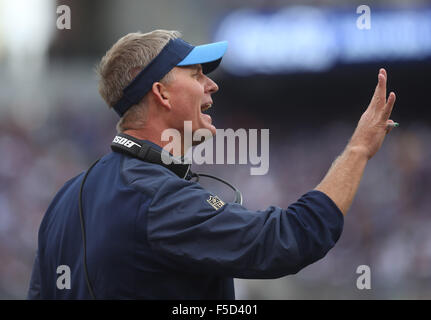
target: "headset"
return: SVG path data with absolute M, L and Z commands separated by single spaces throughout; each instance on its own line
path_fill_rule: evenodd
M 199 181 L 200 177 L 207 177 L 219 181 L 233 189 L 235 194 L 233 202 L 242 205 L 243 200 L 242 193 L 234 186 L 228 182 L 218 177 L 207 174 L 199 173 L 193 173 L 190 169 L 191 164 L 185 163 L 184 158 L 178 159 L 172 156 L 167 151 L 160 151 L 152 146 L 148 142 L 137 139 L 129 135 L 123 133 L 119 133 L 115 137 L 111 145 L 112 151 L 128 155 L 146 162 L 157 164 L 165 167 L 174 173 L 179 177 L 186 180 L 196 179 L 195 183 Z M 79 212 L 83 245 L 83 263 L 85 276 L 88 290 L 92 299 L 96 299 L 94 292 L 88 273 L 87 262 L 85 222 L 83 214 L 82 201 L 83 188 L 86 180 L 90 172 L 100 159 L 98 159 L 92 164 L 86 172 L 82 180 L 79 193 Z

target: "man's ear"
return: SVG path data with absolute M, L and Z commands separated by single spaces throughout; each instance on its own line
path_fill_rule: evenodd
M 153 82 L 152 88 L 151 90 L 155 97 L 155 100 L 163 106 L 171 110 L 171 106 L 169 98 L 169 92 L 165 85 L 159 82 L 155 82 L 154 84 Z

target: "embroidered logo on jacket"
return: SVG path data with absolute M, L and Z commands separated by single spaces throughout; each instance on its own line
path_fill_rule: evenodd
M 216 196 L 212 196 L 212 194 L 207 201 L 213 208 L 217 210 L 223 207 L 225 204 L 221 199 Z

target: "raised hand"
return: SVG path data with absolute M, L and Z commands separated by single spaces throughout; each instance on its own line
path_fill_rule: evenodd
M 396 99 L 395 93 L 391 92 L 386 100 L 386 91 L 387 75 L 386 70 L 382 68 L 379 70 L 378 81 L 374 94 L 368 107 L 361 117 L 354 133 L 349 143 L 348 147 L 350 147 L 361 150 L 365 153 L 369 160 L 380 148 L 383 142 L 385 135 L 390 132 L 395 125 L 393 121 L 389 119 Z

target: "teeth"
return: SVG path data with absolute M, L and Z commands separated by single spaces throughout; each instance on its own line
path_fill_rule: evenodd
M 212 103 L 206 103 L 208 104 L 204 104 L 201 109 L 203 111 L 205 111 L 211 108 L 212 107 Z

